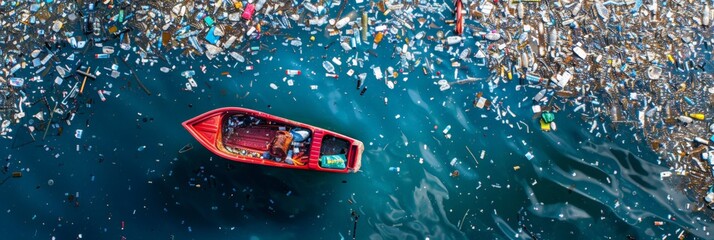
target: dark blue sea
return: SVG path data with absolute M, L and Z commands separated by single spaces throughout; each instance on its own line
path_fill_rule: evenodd
M 588 103 L 584 111 L 574 112 L 575 106 L 559 98 L 553 102 L 562 109 L 556 113 L 557 131 L 543 132 L 533 112 L 531 99 L 541 89 L 520 85 L 518 80 L 494 82 L 487 68 L 463 62 L 455 78 L 451 62 L 458 54 L 434 51 L 435 43 L 420 39 L 410 51 L 422 62 L 439 58 L 444 60 L 425 76 L 420 65 L 402 66 L 396 49 L 420 30 L 434 36 L 437 29 L 399 30 L 400 40 L 391 34 L 370 54 L 371 40 L 346 53 L 335 40 L 321 31 L 312 33 L 298 27 L 281 31 L 280 36 L 263 36 L 240 44 L 235 50 L 247 59 L 240 63 L 225 53 L 210 61 L 204 56 L 181 55 L 182 50 L 159 50 L 166 61 L 149 53 L 154 63 L 136 63 L 139 53 L 120 49 L 118 40 L 103 43 L 116 49 L 109 59 L 93 59 L 102 48 L 93 46 L 88 50 L 65 47 L 58 51 L 59 62 L 51 61 L 52 66 L 76 67 L 78 61 L 103 73 L 94 80 L 88 80 L 83 93 L 68 103 L 63 115 L 49 112 L 78 81 L 73 77 L 56 86 L 54 69 L 39 81 L 29 81 L 38 69 L 29 66 L 15 75 L 27 79 L 22 89 L 27 98 L 23 107 L 26 116 L 10 127 L 14 130 L 0 141 L 3 170 L 0 188 L 0 231 L 5 239 L 427 239 L 627 239 L 675 239 L 682 230 L 689 237 L 710 238 L 711 220 L 694 210 L 700 207 L 677 188 L 673 178 L 660 179 L 660 173 L 669 169 L 643 140 L 642 132 L 627 125 L 613 125 L 606 117 L 595 114 Z M 249 108 L 332 130 L 365 142 L 361 171 L 354 174 L 334 174 L 275 168 L 231 162 L 208 152 L 181 126 L 181 122 L 212 109 L 229 106 Z M 398 72 L 393 89 L 373 75 L 374 67 L 393 68 Z M 338 56 L 343 65 L 334 64 L 339 78 L 326 77 L 322 62 L 329 61 Z M 485 79 L 453 86 L 442 92 L 437 80 L 453 81 L 469 77 Z M 487 110 L 472 105 L 478 92 L 494 103 Z M 194 69 L 197 86 L 186 91 L 187 80 L 180 73 Z M 472 37 L 455 48 L 478 50 Z M 145 93 L 130 72 L 132 68 L 151 94 Z M 116 63 L 121 76 L 112 79 L 109 70 Z M 367 73 L 367 78 L 358 89 L 356 74 Z M 291 46 L 287 38 L 301 38 L 302 47 Z M 285 69 L 302 70 L 301 76 L 286 76 Z M 351 66 L 350 56 L 364 59 L 361 65 Z M 195 147 L 186 153 L 177 152 L 188 143 Z M 256 54 L 243 50 L 249 46 L 260 47 Z M 97 90 L 110 91 L 102 102 Z M 23 177 L 11 178 L 11 172 L 21 172 Z M 159 67 L 173 68 L 169 73 L 160 72 Z M 44 121 L 32 116 L 42 111 Z M 442 132 L 449 126 L 450 139 Z M 75 136 L 77 129 L 82 131 L 81 139 Z M 436 71 L 443 73 L 445 77 L 435 77 Z M 346 74 L 351 69 L 356 73 L 351 77 Z M 44 130 L 51 117 L 46 136 Z

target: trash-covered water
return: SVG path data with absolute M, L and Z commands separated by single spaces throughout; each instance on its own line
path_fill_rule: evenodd
M 117 48 L 109 59 L 94 59 L 103 50 L 97 46 L 85 51 L 65 47 L 56 54 L 63 58 L 55 65 L 75 67 L 78 58 L 104 74 L 89 82 L 66 114 L 49 115 L 50 110 L 80 82 L 70 78 L 55 85 L 56 72 L 49 73 L 42 82 L 28 82 L 24 89 L 31 103 L 22 109 L 28 115 L 13 126 L 12 139 L 3 139 L 4 167 L 0 203 L 2 214 L 0 229 L 8 239 L 84 238 L 89 239 L 292 239 L 309 237 L 324 239 L 516 239 L 665 238 L 676 238 L 685 228 L 689 237 L 710 238 L 711 221 L 691 210 L 699 207 L 696 200 L 685 197 L 670 178 L 660 179 L 660 173 L 669 169 L 644 141 L 633 136 L 642 132 L 624 125 L 614 125 L 606 118 L 597 118 L 593 126 L 570 103 L 558 102 L 557 131 L 543 132 L 534 114 L 532 98 L 541 90 L 511 82 L 485 81 L 490 71 L 475 64 L 463 64 L 456 73 L 448 63 L 438 64 L 426 75 L 420 67 L 402 65 L 397 49 L 404 43 L 387 37 L 374 51 L 369 41 L 346 53 L 337 41 L 318 34 L 291 28 L 279 36 L 263 36 L 243 44 L 258 48 L 256 55 L 241 50 L 247 62 L 240 62 L 225 54 L 209 61 L 205 56 L 188 57 L 176 49 L 151 64 L 135 64 L 138 54 L 120 49 L 115 42 L 104 43 Z M 197 143 L 180 125 L 182 121 L 224 105 L 246 107 L 333 130 L 365 142 L 362 170 L 355 174 L 329 174 L 233 163 L 213 155 Z M 426 61 L 447 60 L 461 53 L 432 51 L 430 43 L 420 42 L 411 53 Z M 398 76 L 378 80 L 373 70 L 378 67 L 386 73 L 391 66 Z M 478 92 L 493 102 L 489 108 L 473 107 Z M 194 70 L 196 85 L 187 90 L 186 70 Z M 438 80 L 475 79 L 445 88 Z M 33 77 L 37 68 L 20 69 L 17 76 Z M 145 93 L 130 72 L 131 67 L 150 94 Z M 121 74 L 117 79 L 109 76 L 114 63 Z M 183 154 L 177 151 L 189 143 L 195 148 Z M 295 46 L 287 36 L 301 39 L 301 47 Z M 301 70 L 300 75 L 287 75 L 285 70 Z M 366 73 L 366 79 L 358 83 L 357 74 Z M 46 119 L 54 119 L 45 134 Z M 436 29 L 429 29 L 425 35 L 436 35 Z M 32 116 L 43 111 L 44 120 Z M 418 33 L 406 31 L 405 36 L 414 37 Z M 436 71 L 449 77 L 432 77 Z M 349 58 L 361 58 L 354 66 Z M 12 172 L 20 172 L 22 177 L 11 177 Z

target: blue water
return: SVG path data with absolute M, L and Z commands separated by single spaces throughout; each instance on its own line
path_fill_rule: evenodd
M 88 82 L 84 94 L 77 97 L 75 118 L 69 123 L 56 114 L 52 120 L 64 129 L 50 128 L 44 141 L 40 129 L 30 133 L 27 127 L 47 124 L 30 116 L 44 110 L 46 120 L 49 112 L 42 102 L 23 108 L 28 115 L 13 126 L 12 139 L 1 140 L 6 180 L 0 187 L 0 230 L 7 239 L 75 239 L 150 239 L 304 239 L 341 239 L 438 239 L 624 239 L 628 234 L 638 239 L 674 237 L 685 228 L 691 237 L 710 238 L 711 221 L 693 211 L 697 206 L 673 185 L 672 179 L 660 180 L 659 173 L 668 169 L 646 145 L 632 136 L 640 131 L 598 120 L 598 129 L 591 134 L 589 124 L 565 102 L 555 101 L 564 110 L 556 114 L 557 132 L 542 132 L 532 113 L 530 98 L 540 90 L 527 87 L 517 88 L 517 81 L 495 84 L 483 80 L 440 91 L 433 73 L 424 76 L 419 66 L 398 76 L 394 90 L 373 77 L 372 66 L 400 68 L 399 57 L 392 58 L 393 47 L 403 45 L 402 40 L 385 40 L 363 66 L 347 66 L 347 57 L 367 54 L 368 44 L 346 53 L 333 41 L 319 33 L 315 42 L 308 41 L 310 34 L 299 29 L 283 30 L 286 35 L 300 37 L 304 44 L 301 48 L 286 46 L 284 37 L 263 36 L 246 44 L 266 44 L 257 55 L 244 54 L 251 63 L 238 63 L 221 55 L 211 62 L 201 55 L 193 59 L 181 55 L 178 50 L 165 54 L 176 68 L 167 74 L 157 70 L 162 66 L 172 67 L 162 60 L 135 70 L 152 94 L 146 95 L 129 74 L 113 79 L 105 69 L 97 80 Z M 354 174 L 329 174 L 234 163 L 217 157 L 202 147 L 181 127 L 180 122 L 220 106 L 246 107 L 333 130 L 364 141 L 365 147 L 361 172 Z M 51 107 L 77 80 L 67 78 L 61 86 L 52 86 L 53 72 L 42 83 L 30 82 L 23 88 L 31 104 L 43 97 L 38 89 L 45 88 Z M 100 48 L 83 51 L 64 48 L 61 57 L 73 53 L 95 69 L 111 66 L 113 59 L 93 60 Z M 477 92 L 492 100 L 497 96 L 502 112 L 509 106 L 515 117 L 506 114 L 497 119 L 497 108 L 479 109 L 471 105 Z M 428 51 L 416 56 L 421 59 L 439 57 L 445 62 L 435 68 L 454 80 L 449 53 Z M 321 63 L 337 55 L 344 64 L 335 67 L 340 79 L 326 78 Z M 489 76 L 487 69 L 470 64 L 459 70 L 459 78 Z M 355 78 L 346 75 L 349 69 L 368 74 L 365 93 L 362 97 Z M 179 73 L 193 67 L 199 87 L 184 91 L 186 81 Z M 121 59 L 128 55 L 131 66 L 139 55 L 125 51 L 120 50 L 114 56 Z M 96 92 L 100 89 L 112 91 L 105 102 L 100 101 Z M 285 76 L 284 69 L 302 69 L 302 76 Z M 177 151 L 189 142 L 196 148 L 181 155 Z M 36 69 L 27 68 L 17 75 L 30 78 Z M 423 41 L 418 49 L 434 47 L 434 42 Z M 476 48 L 471 39 L 458 48 Z M 13 171 L 22 171 L 22 178 L 8 178 Z M 76 129 L 84 130 L 81 140 L 73 137 Z M 450 140 L 441 132 L 450 124 Z M 129 67 L 119 62 L 121 73 L 128 73 Z M 654 226 L 653 221 L 665 221 L 664 226 Z M 294 79 L 294 86 L 288 86 L 285 79 Z M 202 64 L 208 68 L 205 74 L 198 69 Z M 530 161 L 525 157 L 529 151 L 534 156 Z M 400 172 L 390 171 L 390 167 L 400 167 Z M 456 169 L 459 177 L 449 176 Z

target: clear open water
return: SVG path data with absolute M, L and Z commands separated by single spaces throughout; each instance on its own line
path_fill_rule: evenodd
M 423 74 L 420 67 L 398 77 L 394 90 L 374 78 L 372 66 L 401 68 L 392 56 L 395 45 L 385 40 L 362 67 L 347 66 L 347 58 L 371 48 L 365 44 L 345 54 L 337 43 L 324 48 L 331 40 L 318 33 L 316 42 L 308 41 L 310 34 L 297 29 L 283 32 L 304 40 L 303 48 L 285 46 L 285 36 L 265 36 L 248 44 L 267 44 L 257 55 L 244 54 L 253 64 L 224 60 L 224 56 L 211 62 L 201 55 L 194 60 L 174 52 L 166 56 L 177 68 L 169 73 L 159 72 L 161 66 L 172 67 L 163 61 L 136 69 L 152 95 L 147 96 L 129 74 L 113 80 L 104 69 L 98 80 L 89 82 L 70 126 L 58 115 L 52 119 L 63 127 L 62 136 L 52 127 L 43 142 L 42 132 L 34 131 L 34 142 L 26 127 L 40 125 L 31 115 L 48 109 L 41 103 L 23 109 L 29 115 L 14 125 L 13 140 L 2 140 L 2 157 L 8 170 L 0 187 L 0 231 L 6 239 L 76 239 L 148 239 L 341 239 L 424 239 L 624 239 L 628 234 L 638 239 L 660 238 L 683 228 L 702 238 L 710 238 L 711 222 L 685 208 L 691 201 L 658 177 L 666 168 L 644 142 L 634 140 L 633 133 L 628 127 L 597 126 L 602 138 L 588 131 L 590 127 L 571 106 L 558 102 L 565 109 L 556 114 L 557 132 L 541 132 L 531 112 L 531 99 L 539 90 L 531 88 L 516 89 L 517 81 L 491 86 L 485 81 L 453 86 L 450 90 L 440 92 L 437 80 Z M 366 147 L 361 172 L 347 175 L 319 173 L 234 163 L 218 158 L 199 145 L 179 124 L 185 120 L 212 109 L 226 106 L 246 107 L 333 130 L 364 141 Z M 75 80 L 69 79 L 61 86 L 52 86 L 52 72 L 42 83 L 30 82 L 25 87 L 29 102 L 36 102 L 42 95 L 37 89 L 42 87 L 58 100 Z M 477 91 L 492 99 L 498 96 L 502 112 L 508 106 L 515 116 L 507 114 L 498 121 L 496 110 L 475 109 L 471 104 Z M 446 60 L 437 69 L 453 79 L 448 53 L 427 51 L 416 57 Z M 75 55 L 96 69 L 111 66 L 112 59 L 94 60 L 92 55 L 102 50 L 94 47 L 83 56 L 76 50 Z M 340 79 L 326 78 L 321 63 L 337 55 L 344 64 L 335 67 Z M 471 64 L 459 71 L 459 78 L 488 76 L 488 70 Z M 368 75 L 365 94 L 360 96 L 355 78 L 345 75 L 349 68 Z M 186 80 L 179 73 L 192 67 L 199 86 L 192 91 L 183 91 Z M 96 93 L 100 88 L 113 92 L 104 103 Z M 287 77 L 284 69 L 302 69 L 302 76 Z M 179 149 L 190 142 L 196 148 L 180 155 Z M 26 69 L 18 75 L 30 78 L 35 69 Z M 22 178 L 9 178 L 12 171 L 23 171 Z M 84 131 L 81 140 L 72 136 L 77 128 Z M 450 140 L 441 132 L 451 124 Z M 122 58 L 130 53 L 121 50 L 115 56 Z M 653 221 L 665 221 L 664 226 L 654 226 Z M 294 86 L 288 86 L 285 79 L 294 79 Z M 132 53 L 128 61 L 132 63 L 138 56 Z M 129 69 L 119 62 L 121 73 Z M 477 49 L 468 39 L 465 46 Z M 400 167 L 400 172 L 390 171 L 390 167 Z M 256 67 L 251 72 L 244 69 L 249 65 Z M 449 176 L 456 169 L 461 176 Z M 434 45 L 424 42 L 420 49 Z M 198 69 L 206 64 L 206 74 Z M 525 158 L 529 150 L 535 158 Z M 353 212 L 359 217 L 355 227 Z M 220 73 L 229 72 L 232 79 Z

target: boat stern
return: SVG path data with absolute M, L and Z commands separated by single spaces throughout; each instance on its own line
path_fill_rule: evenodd
M 364 145 L 361 141 L 355 140 L 354 140 L 351 146 L 353 152 L 349 167 L 349 171 L 354 173 L 358 172 L 361 167 L 361 160 L 364 149 Z

